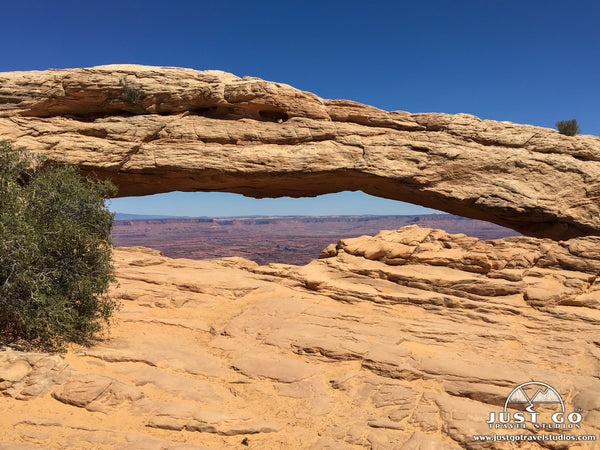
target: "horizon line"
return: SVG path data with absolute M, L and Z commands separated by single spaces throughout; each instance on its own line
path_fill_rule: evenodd
M 450 213 L 442 212 L 419 214 L 342 214 L 322 215 L 300 214 L 278 215 L 263 215 L 259 214 L 255 215 L 225 216 L 186 216 L 170 215 L 148 214 L 125 213 L 121 212 L 113 212 L 114 216 L 121 215 L 139 217 L 143 220 L 155 218 L 160 219 L 162 218 L 167 219 L 233 219 L 256 218 L 282 218 L 305 217 L 318 217 L 320 218 L 327 217 L 406 217 L 429 216 L 444 215 L 459 217 L 464 217 L 462 216 L 457 216 Z M 134 218 L 130 219 L 114 219 L 117 220 L 137 220 Z

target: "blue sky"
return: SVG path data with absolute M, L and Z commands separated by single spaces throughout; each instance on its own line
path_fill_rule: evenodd
M 504 120 L 554 128 L 555 121 L 576 118 L 583 134 L 600 135 L 600 3 L 596 1 L 424 1 L 280 1 L 68 1 L 0 0 L 2 18 L 0 71 L 77 67 L 116 63 L 128 63 L 224 70 L 240 76 L 249 75 L 286 83 L 326 98 L 347 98 L 384 109 L 423 112 L 470 113 L 485 119 Z M 425 211 L 412 206 L 349 193 L 320 197 L 313 200 L 278 199 L 250 200 L 230 194 L 176 194 L 112 200 L 111 208 L 120 212 L 212 216 L 256 214 L 411 214 Z

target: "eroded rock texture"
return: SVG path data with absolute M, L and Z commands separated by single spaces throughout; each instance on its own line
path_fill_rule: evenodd
M 0 350 L 0 448 L 20 448 L 26 445 L 48 448 L 244 448 L 377 449 L 511 449 L 567 448 L 565 442 L 479 443 L 472 436 L 491 433 L 486 422 L 492 411 L 501 411 L 508 395 L 517 385 L 534 379 L 557 388 L 568 412 L 581 408 L 580 430 L 501 430 L 496 432 L 537 436 L 545 433 L 600 436 L 600 343 L 597 330 L 600 323 L 600 237 L 589 237 L 560 242 L 521 237 L 488 241 L 413 226 L 338 242 L 325 249 L 319 259 L 303 267 L 277 264 L 264 266 L 239 258 L 205 261 L 164 258 L 159 252 L 143 248 L 117 249 L 115 257 L 120 285 L 113 293 L 124 301 L 108 341 L 58 357 Z M 597 442 L 569 443 L 568 448 L 595 449 Z M 37 368 L 47 367 L 45 377 Z
M 127 65 L 116 65 L 82 69 L 0 73 L 0 137 L 61 161 L 77 164 L 86 170 L 114 180 L 119 186 L 119 196 L 140 195 L 172 191 L 228 191 L 255 197 L 309 196 L 345 190 L 360 190 L 376 196 L 405 201 L 509 227 L 527 235 L 557 239 L 600 234 L 600 138 L 592 136 L 567 137 L 549 129 L 511 123 L 488 121 L 464 114 L 412 114 L 400 111 L 388 112 L 346 100 L 326 100 L 286 85 L 248 77 L 240 78 L 225 72 Z

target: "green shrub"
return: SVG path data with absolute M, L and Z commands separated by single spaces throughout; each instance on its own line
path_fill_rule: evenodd
M 561 121 L 556 122 L 556 126 L 560 134 L 570 136 L 574 136 L 579 134 L 580 130 L 576 119 Z
M 104 323 L 108 323 L 118 304 L 108 296 L 109 285 L 114 281 L 110 233 L 114 216 L 105 207 L 105 199 L 115 192 L 111 182 L 100 182 L 81 178 L 76 168 L 63 165 L 52 165 L 21 150 L 15 150 L 10 143 L 0 141 L 0 339 L 5 342 L 16 342 L 26 347 L 47 350 L 62 350 L 68 342 L 90 345 L 98 336 Z
M 128 82 L 126 78 L 124 77 L 119 80 L 119 84 L 123 90 L 122 98 L 128 102 L 134 104 L 138 104 L 141 100 L 143 96 L 140 85 L 136 83 L 132 83 Z

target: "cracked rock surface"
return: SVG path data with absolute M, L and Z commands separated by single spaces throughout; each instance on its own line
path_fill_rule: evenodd
M 131 65 L 111 65 L 92 68 L 0 73 L 0 136 L 55 160 L 76 164 L 98 176 L 111 178 L 119 186 L 119 196 L 143 195 L 173 191 L 226 191 L 255 197 L 310 196 L 347 190 L 361 190 L 372 195 L 413 203 L 467 217 L 493 222 L 531 236 L 561 239 L 600 234 L 600 138 L 593 136 L 563 136 L 553 129 L 485 120 L 465 114 L 389 112 L 347 100 L 327 100 L 284 84 L 248 77 L 241 78 L 225 72 Z
M 532 380 L 548 383 L 559 392 L 568 411 L 582 409 L 581 434 L 600 435 L 600 341 L 597 334 L 600 321 L 600 237 L 590 237 L 559 241 L 522 237 L 486 241 L 412 226 L 371 236 L 343 240 L 324 249 L 320 258 L 305 266 L 274 264 L 264 266 L 239 258 L 204 261 L 166 258 L 157 251 L 139 247 L 116 249 L 115 258 L 120 286 L 112 293 L 123 301 L 108 339 L 91 348 L 75 348 L 63 355 L 47 355 L 4 349 L 0 354 L 0 448 L 152 448 L 177 449 L 274 448 L 351 449 L 566 448 L 562 443 L 546 442 L 474 444 L 472 435 L 490 433 L 487 423 L 491 411 L 502 411 L 506 398 L 517 385 Z M 517 432 L 536 437 L 542 431 L 529 428 Z M 568 448 L 595 448 L 581 442 Z

